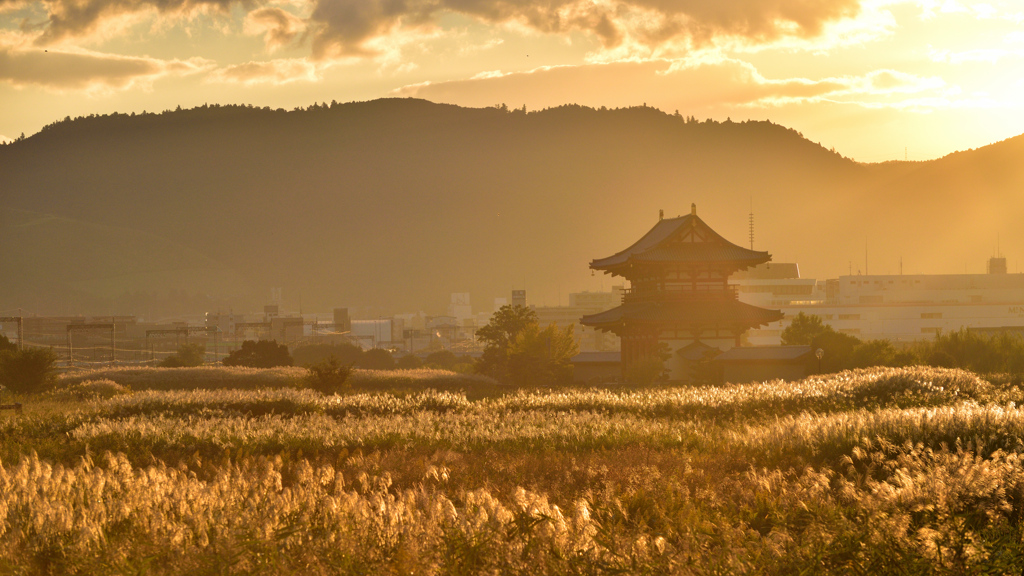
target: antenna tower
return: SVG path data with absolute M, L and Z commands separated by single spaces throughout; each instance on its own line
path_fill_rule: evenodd
M 754 248 L 754 215 L 752 209 L 752 199 L 751 202 L 751 209 L 748 220 L 749 224 L 749 235 L 750 249 L 753 250 Z

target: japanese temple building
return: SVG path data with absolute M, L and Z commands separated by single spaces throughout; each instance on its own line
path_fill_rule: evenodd
M 581 324 L 614 333 L 621 338 L 621 361 L 624 374 L 635 362 L 657 355 L 661 343 L 666 344 L 671 355 L 665 364 L 672 380 L 689 380 L 695 350 L 723 351 L 739 345 L 743 332 L 782 319 L 782 312 L 753 306 L 739 301 L 735 288 L 728 285 L 728 278 L 732 273 L 770 261 L 770 254 L 744 248 L 725 240 L 696 215 L 696 206 L 692 205 L 690 215 L 660 220 L 651 230 L 631 246 L 612 256 L 592 261 L 589 268 L 630 280 L 631 287 L 623 291 L 622 304 L 614 309 L 582 317 Z

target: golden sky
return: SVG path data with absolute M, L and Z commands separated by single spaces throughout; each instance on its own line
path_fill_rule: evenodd
M 217 102 L 289 108 L 323 102 L 409 96 L 470 106 L 506 105 L 534 109 L 568 103 L 613 107 L 644 104 L 698 118 L 767 119 L 799 130 L 809 139 L 859 161 L 922 160 L 1024 134 L 1024 0 L 109 0 L 0 0 L 0 136 L 30 135 L 55 119 L 98 113 L 155 111 Z

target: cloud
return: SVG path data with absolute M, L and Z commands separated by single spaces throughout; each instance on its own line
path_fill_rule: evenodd
M 546 34 L 584 33 L 596 39 L 604 51 L 628 49 L 649 57 L 670 49 L 677 53 L 726 39 L 734 43 L 762 44 L 785 38 L 812 38 L 820 35 L 827 25 L 857 17 L 865 0 L 305 0 L 310 14 L 306 20 L 265 0 L 42 0 L 47 18 L 38 24 L 37 46 L 49 46 L 90 35 L 109 35 L 106 29 L 120 30 L 148 14 L 177 18 L 213 13 L 227 15 L 240 6 L 246 13 L 244 24 L 246 33 L 263 35 L 270 51 L 303 39 L 306 32 L 311 36 L 313 59 L 376 58 L 393 43 L 385 39 L 421 31 L 429 35 L 445 15 L 457 14 L 488 24 L 508 25 Z M 1 9 L 26 0 L 0 0 Z
M 653 49 L 674 43 L 697 46 L 706 45 L 721 37 L 741 38 L 754 43 L 766 42 L 783 37 L 812 37 L 820 34 L 826 24 L 854 17 L 860 12 L 860 0 L 474 0 L 316 0 L 310 19 L 313 32 L 313 53 L 315 58 L 371 55 L 368 45 L 372 39 L 391 34 L 399 28 L 428 26 L 444 13 L 457 13 L 490 23 L 514 23 L 539 32 L 561 34 L 584 32 L 596 37 L 606 50 L 629 43 Z
M 165 16 L 185 16 L 206 13 L 228 14 L 233 6 L 238 5 L 250 10 L 259 4 L 261 0 L 50 0 L 43 3 L 48 13 L 46 22 L 40 26 L 42 31 L 35 43 L 41 46 L 53 45 L 65 40 L 96 34 L 104 34 L 102 28 L 144 13 L 155 12 Z M 0 0 L 1 5 L 6 0 Z
M 300 81 L 316 82 L 320 80 L 318 66 L 304 59 L 276 59 L 268 61 L 254 61 L 242 64 L 229 66 L 214 71 L 208 76 L 207 81 L 240 84 L 249 86 L 260 84 L 283 84 Z
M 624 106 L 637 105 L 644 101 L 665 109 L 705 110 L 733 108 L 738 106 L 766 108 L 795 103 L 834 102 L 877 107 L 909 107 L 917 109 L 931 105 L 940 106 L 954 91 L 940 78 L 919 76 L 892 70 L 876 70 L 866 74 L 815 79 L 799 78 L 769 79 L 760 74 L 753 65 L 739 60 L 721 58 L 670 61 L 660 60 L 574 66 L 543 67 L 524 73 L 485 72 L 466 80 L 437 83 L 425 82 L 397 89 L 393 95 L 415 97 L 472 106 L 487 106 L 505 102 L 516 107 L 526 102 L 531 108 L 554 106 L 568 102 L 594 106 Z M 914 104 L 910 107 L 902 100 L 912 98 Z
M 25 7 L 29 4 L 28 0 L 0 0 L 0 14 L 7 12 L 12 12 L 21 9 Z
M 67 51 L 5 46 L 0 46 L 0 82 L 6 82 L 17 87 L 37 86 L 54 91 L 65 91 L 69 90 L 99 92 L 149 86 L 154 81 L 163 77 L 193 74 L 209 69 L 211 65 L 209 61 L 199 58 L 187 60 L 163 60 L 145 57 L 134 57 L 100 53 L 82 50 Z
M 244 30 L 246 34 L 255 35 L 263 35 L 267 50 L 271 52 L 279 48 L 284 47 L 294 42 L 305 29 L 305 23 L 303 19 L 280 8 L 272 7 L 263 7 L 247 13 L 244 23 Z

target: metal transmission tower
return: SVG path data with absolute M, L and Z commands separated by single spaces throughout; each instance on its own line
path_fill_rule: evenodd
M 189 341 L 189 334 L 197 332 L 205 332 L 213 334 L 214 346 L 214 355 L 215 361 L 218 357 L 219 337 L 219 328 L 215 326 L 192 326 L 190 327 L 182 327 L 167 329 L 156 329 L 146 330 L 146 348 L 150 353 L 150 360 L 155 359 L 155 351 L 150 342 L 150 336 L 155 335 L 173 334 L 177 337 L 184 334 L 186 345 Z M 176 340 L 176 344 L 180 345 L 180 341 Z
M 70 324 L 66 325 L 67 339 L 68 367 L 73 367 L 73 355 L 72 332 L 86 330 L 110 330 L 110 336 L 111 364 L 116 363 L 115 332 L 115 323 L 84 323 L 82 324 Z
M 751 207 L 751 213 L 750 211 L 748 220 L 749 224 L 749 237 L 750 249 L 753 250 L 754 248 L 754 215 Z
M 20 316 L 15 316 L 13 317 L 0 317 L 0 324 L 9 322 L 13 322 L 17 324 L 18 344 L 19 351 L 24 349 L 24 337 L 23 318 Z
M 162 329 L 154 329 L 146 330 L 146 348 L 150 353 L 150 359 L 155 360 L 155 351 L 150 341 L 150 337 L 153 335 L 163 335 L 172 334 L 176 336 L 176 344 L 178 344 L 177 337 L 183 334 L 186 336 L 186 341 L 187 343 L 188 329 L 183 327 L 182 328 Z

